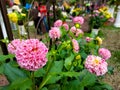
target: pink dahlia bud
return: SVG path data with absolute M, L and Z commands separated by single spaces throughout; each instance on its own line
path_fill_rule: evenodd
M 107 60 L 108 59 L 111 57 L 111 53 L 108 49 L 102 48 L 100 48 L 98 52 L 99 52 L 99 55 L 101 55 L 103 59 Z
M 80 29 L 77 29 L 76 32 L 76 37 L 78 37 L 81 33 L 83 36 L 84 32 Z
M 85 63 L 85 67 L 87 68 L 89 72 L 96 74 L 98 76 L 104 75 L 108 70 L 107 67 L 108 65 L 106 61 L 105 63 L 105 59 L 104 61 L 101 57 L 98 56 L 91 55 L 87 56 Z
M 65 23 L 62 25 L 66 30 L 69 30 L 69 25 Z
M 74 33 L 76 33 L 76 29 L 77 30 L 75 26 L 71 27 L 70 31 Z
M 87 37 L 86 38 L 86 42 L 90 42 L 93 38 Z
M 50 38 L 55 39 L 59 38 L 57 39 L 59 39 L 61 35 L 60 30 L 58 27 L 52 27 L 50 31 L 49 30 L 49 34 Z
M 27 70 L 34 71 L 39 70 L 37 69 L 44 67 L 42 66 L 46 65 L 47 60 L 46 55 L 48 53 L 48 49 L 45 45 L 45 44 L 41 42 L 37 39 L 29 39 L 21 43 L 21 45 L 19 45 L 17 49 L 15 54 L 16 54 L 17 63 L 19 64 L 21 68 L 23 68 Z
M 12 40 L 14 41 L 10 41 L 12 42 L 8 44 L 8 50 L 11 54 L 15 54 L 17 48 L 21 43 L 23 40 L 17 39 Z
M 84 22 L 84 18 L 80 16 L 75 16 L 77 17 L 73 18 L 73 22 L 76 23 L 83 24 Z
M 58 27 L 62 26 L 62 20 L 58 20 L 54 22 L 54 27 Z
M 72 39 L 73 51 L 77 53 L 79 52 L 79 45 L 77 41 L 78 40 Z

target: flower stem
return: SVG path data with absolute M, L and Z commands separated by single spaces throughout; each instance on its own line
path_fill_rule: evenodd
M 35 81 L 34 72 L 31 72 L 31 76 L 33 84 L 32 86 L 33 90 L 35 90 Z
M 42 81 L 40 85 L 39 86 L 39 90 L 42 89 L 42 88 L 51 77 L 51 75 L 49 75 L 49 71 L 52 65 L 54 59 L 51 58 L 48 63 L 47 70 L 46 71 L 46 75 L 44 76 Z

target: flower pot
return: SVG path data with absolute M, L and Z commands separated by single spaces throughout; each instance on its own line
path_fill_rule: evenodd
M 112 6 L 110 6 L 108 10 L 108 11 L 111 15 L 111 17 L 114 17 L 114 13 L 115 7 L 114 5 Z
M 116 19 L 114 25 L 116 27 L 120 27 L 120 6 L 118 6 L 118 10 Z
M 25 30 L 25 28 L 23 23 L 24 22 L 20 20 L 19 22 L 18 20 L 18 26 L 19 34 L 22 35 L 26 35 L 27 34 Z
M 95 33 L 93 34 L 98 35 L 99 29 L 92 29 L 92 33 Z

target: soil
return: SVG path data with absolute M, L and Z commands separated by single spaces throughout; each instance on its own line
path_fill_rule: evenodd
M 120 71 L 119 73 L 120 69 L 120 60 L 117 59 L 120 59 L 120 29 L 116 30 L 109 30 L 105 29 L 102 31 L 104 35 L 103 46 L 103 47 L 107 48 L 111 51 L 112 55 L 112 56 L 110 60 L 108 60 L 108 64 L 114 68 L 112 76 L 111 74 L 106 74 L 104 80 L 106 82 L 112 86 L 114 90 L 120 90 Z M 117 53 L 115 54 L 114 52 L 119 52 L 119 54 Z M 116 58 L 115 56 L 118 54 L 118 55 Z

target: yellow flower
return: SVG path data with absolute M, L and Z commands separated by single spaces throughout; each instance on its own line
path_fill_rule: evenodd
M 76 23 L 75 26 L 76 28 L 80 28 L 81 27 L 79 23 Z
M 76 60 L 81 59 L 81 57 L 82 56 L 78 55 L 76 56 Z
M 97 42 L 98 40 L 98 45 L 101 45 L 102 43 L 102 39 L 100 37 L 96 37 Z
M 13 22 L 16 23 L 17 23 L 18 19 L 18 18 L 17 14 L 13 12 L 13 13 L 8 14 L 9 19 Z
M 26 16 L 26 14 L 22 13 L 21 12 L 21 16 L 27 17 Z

